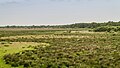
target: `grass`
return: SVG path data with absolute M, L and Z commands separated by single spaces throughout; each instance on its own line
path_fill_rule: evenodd
M 3 56 L 10 53 L 11 55 L 11 59 L 13 56 L 13 60 L 15 56 L 16 59 L 25 60 L 23 61 L 28 62 L 28 67 L 29 65 L 30 67 L 29 62 L 30 62 L 34 65 L 33 68 L 36 66 L 36 68 L 40 67 L 38 65 L 45 67 L 50 66 L 50 65 L 54 67 L 60 66 L 62 68 L 62 67 L 66 67 L 68 68 L 70 66 L 71 68 L 80 67 L 84 68 L 88 67 L 90 68 L 94 68 L 98 67 L 99 68 L 103 66 L 104 67 L 114 68 L 116 64 L 116 68 L 120 68 L 120 65 L 118 65 L 120 61 L 119 59 L 120 55 L 120 32 L 111 32 L 113 33 L 105 32 L 88 32 L 87 29 L 78 29 L 74 30 L 70 29 L 58 30 L 58 31 L 54 29 L 55 30 L 27 30 L 27 33 L 24 29 L 23 31 L 17 30 L 13 30 L 11 33 L 11 30 L 7 31 L 0 31 L 1 35 L 0 40 L 0 66 L 1 66 L 0 68 L 11 68 L 10 64 L 5 65 L 5 61 L 3 61 Z M 22 65 L 17 68 L 23 68 L 23 65 Z M 17 60 L 12 62 L 15 63 L 19 61 Z M 69 32 L 68 34 L 68 30 L 71 30 L 70 34 Z M 34 45 L 35 49 L 33 47 Z M 23 54 L 20 53 L 22 52 Z M 32 56 L 27 56 L 30 55 Z M 24 57 L 25 55 L 25 59 Z M 42 62 L 42 65 L 41 64 Z
M 10 54 L 17 53 L 24 50 L 31 50 L 35 49 L 31 46 L 44 45 L 48 45 L 50 44 L 42 43 L 28 42 L 10 42 L 12 43 L 4 42 L 0 42 L 0 68 L 10 68 L 11 66 L 10 65 L 6 65 L 3 60 L 3 56 L 6 54 Z M 3 45 L 3 43 L 4 43 L 4 44 Z M 7 46 L 6 47 L 6 45 L 7 45 Z

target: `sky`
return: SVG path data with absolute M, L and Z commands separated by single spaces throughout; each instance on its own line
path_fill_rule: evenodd
M 55 25 L 77 23 L 95 22 L 99 22 L 116 21 L 120 21 L 120 0 L 0 0 L 0 25 Z

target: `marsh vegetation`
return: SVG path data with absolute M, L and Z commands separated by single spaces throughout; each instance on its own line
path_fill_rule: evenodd
M 1 68 L 8 68 L 12 67 L 25 68 L 87 68 L 85 67 L 94 68 L 118 68 L 120 67 L 119 63 L 120 65 L 120 32 L 89 32 L 89 29 L 84 29 L 86 30 L 82 31 L 79 29 L 70 29 L 70 33 L 68 30 L 69 29 L 59 30 L 17 30 L 13 29 L 13 30 L 0 31 L 0 54 L 1 52 L 0 59 L 0 64 Z

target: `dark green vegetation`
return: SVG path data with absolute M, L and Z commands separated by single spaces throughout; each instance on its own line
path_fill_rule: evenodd
M 116 32 L 120 31 L 120 26 L 115 26 L 117 27 L 113 26 L 100 26 L 102 27 L 98 27 L 93 30 L 93 31 L 98 32 Z
M 30 50 L 24 50 L 16 53 L 8 54 L 4 55 L 3 58 L 6 64 L 13 66 L 11 67 L 16 67 L 21 66 L 25 68 L 30 68 L 28 67 L 35 68 L 120 68 L 120 32 L 95 32 L 81 31 L 78 29 L 71 30 L 73 29 L 68 30 L 64 29 L 65 30 L 33 30 L 13 31 L 0 31 L 0 37 L 1 35 L 0 42 L 26 42 L 44 43 L 51 44 L 48 46 L 43 46 L 41 45 L 33 46 L 34 49 Z M 30 37 L 28 36 L 31 35 Z M 5 43 L 1 43 L 3 44 Z M 7 47 L 9 47 L 8 45 Z M 6 48 L 6 45 L 5 46 Z
M 120 20 L 119 22 L 107 21 L 109 22 L 102 23 L 98 23 L 94 22 L 90 23 L 78 23 L 66 25 L 58 25 L 50 26 L 52 25 L 43 26 L 45 25 L 39 26 L 34 26 L 36 25 L 30 26 L 18 26 L 12 25 L 14 26 L 8 26 L 0 27 L 1 28 L 24 28 L 28 29 L 35 28 L 96 28 L 102 26 L 120 26 Z

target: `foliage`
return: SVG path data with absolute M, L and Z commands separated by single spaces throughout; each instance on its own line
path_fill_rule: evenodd
M 51 35 L 51 33 L 46 35 L 48 36 L 44 35 L 44 31 L 43 34 L 43 38 L 35 38 L 37 37 L 29 38 L 25 38 L 27 37 L 12 39 L 13 38 L 2 39 L 1 37 L 0 41 L 15 42 L 35 42 L 40 43 L 40 42 L 44 43 L 48 43 L 51 45 L 45 47 L 38 45 L 39 46 L 34 46 L 34 49 L 32 50 L 24 50 L 20 52 L 11 54 L 8 54 L 4 55 L 3 59 L 5 60 L 5 63 L 10 65 L 14 67 L 23 66 L 23 67 L 40 68 L 88 68 L 86 67 L 93 68 L 111 68 L 109 67 L 115 68 L 119 68 L 120 66 L 120 46 L 120 35 L 119 31 L 118 33 L 72 33 L 72 30 L 70 33 L 54 34 L 54 31 Z M 51 37 L 51 36 L 55 36 L 56 37 Z M 45 33 L 47 32 L 46 30 Z M 72 36 L 74 37 L 71 37 Z
M 120 27 L 108 26 L 101 26 L 103 27 L 98 27 L 93 30 L 96 32 L 107 32 L 114 31 L 115 32 L 120 31 Z
M 27 29 L 38 28 L 94 28 L 102 26 L 120 26 L 120 20 L 119 22 L 107 21 L 109 22 L 102 23 L 98 23 L 94 22 L 90 23 L 78 23 L 66 25 L 57 25 L 51 26 L 53 25 L 48 25 L 44 26 L 46 25 L 34 26 L 36 25 L 28 26 L 14 26 L 16 25 L 11 26 L 7 25 L 9 26 L 0 27 L 1 28 L 23 28 Z

